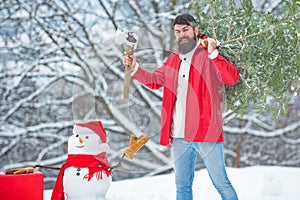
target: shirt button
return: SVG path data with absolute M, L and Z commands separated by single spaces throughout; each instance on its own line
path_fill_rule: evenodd
M 186 58 L 183 59 L 186 61 Z

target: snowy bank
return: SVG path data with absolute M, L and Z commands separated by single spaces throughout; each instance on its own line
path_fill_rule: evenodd
M 300 182 L 300 168 L 269 166 L 257 166 L 253 167 L 249 167 L 236 169 L 237 168 L 226 168 L 230 179 L 238 194 L 240 200 L 300 200 L 300 192 L 299 188 Z M 153 177 L 149 177 L 125 180 L 113 182 L 108 194 L 108 200 L 158 200 L 175 200 L 175 191 L 174 174 L 169 174 L 167 175 L 162 175 Z M 219 200 L 221 199 L 212 184 L 206 170 L 201 170 L 196 172 L 195 177 L 193 190 L 194 192 L 194 199 L 200 199 Z M 51 196 L 51 190 L 46 190 L 44 196 L 44 200 L 49 200 Z

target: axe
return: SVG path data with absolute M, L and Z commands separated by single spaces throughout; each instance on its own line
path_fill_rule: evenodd
M 115 41 L 117 45 L 122 45 L 128 55 L 133 55 L 135 49 L 137 45 L 138 37 L 136 33 L 134 32 L 123 32 L 115 38 Z M 131 71 L 130 66 L 125 66 L 125 75 L 124 82 L 123 97 L 127 100 L 129 96 L 130 82 Z

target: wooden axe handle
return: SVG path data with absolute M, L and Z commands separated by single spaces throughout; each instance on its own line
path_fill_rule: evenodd
M 130 66 L 126 65 L 125 68 L 125 75 L 124 82 L 123 97 L 126 99 L 130 98 L 129 97 L 130 81 L 131 75 L 131 71 Z M 129 46 L 126 51 L 129 56 L 134 54 L 134 50 L 133 46 Z

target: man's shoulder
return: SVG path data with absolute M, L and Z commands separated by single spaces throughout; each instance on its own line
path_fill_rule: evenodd
M 175 60 L 179 59 L 179 53 L 177 49 L 176 51 L 172 52 L 169 56 L 166 61 L 167 62 L 175 61 Z

